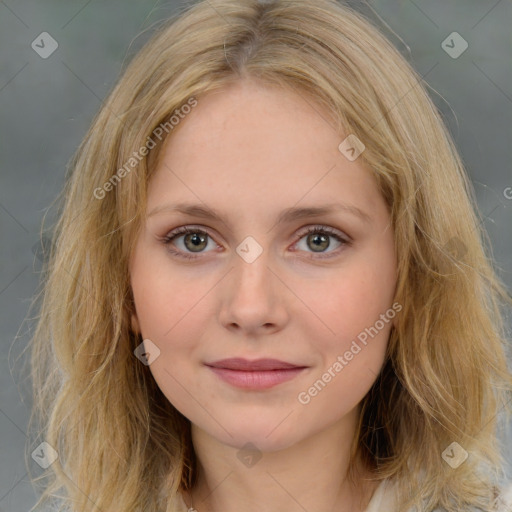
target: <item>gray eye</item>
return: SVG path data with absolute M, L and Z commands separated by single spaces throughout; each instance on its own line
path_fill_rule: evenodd
M 199 252 L 203 250 L 207 245 L 208 235 L 200 233 L 191 233 L 184 235 L 184 243 L 187 249 L 193 252 Z
M 321 252 L 329 247 L 330 243 L 329 236 L 330 235 L 315 233 L 307 235 L 307 241 L 308 247 L 310 247 L 313 251 L 317 252 Z

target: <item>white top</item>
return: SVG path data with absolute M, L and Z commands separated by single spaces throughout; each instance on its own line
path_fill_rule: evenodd
M 383 480 L 379 485 L 375 491 L 367 507 L 364 512 L 373 512 L 392 511 L 396 509 L 396 497 L 394 491 L 394 486 L 387 480 Z
M 383 510 L 391 512 L 391 511 L 395 510 L 396 504 L 394 491 L 394 487 L 387 480 L 383 480 L 376 489 L 367 507 L 364 512 L 382 512 Z M 189 510 L 183 498 L 183 495 L 180 494 L 183 510 Z
M 397 508 L 397 500 L 395 488 L 395 485 L 388 480 L 383 480 L 376 489 L 367 507 L 364 512 L 394 512 Z M 512 512 L 512 485 L 509 486 L 502 490 L 502 494 L 500 502 L 497 505 L 496 512 Z M 181 494 L 180 495 L 184 510 L 188 510 Z M 414 512 L 412 508 L 410 512 Z
M 391 483 L 387 480 L 383 480 L 376 489 L 365 511 L 363 512 L 383 512 L 381 511 L 391 512 L 397 510 L 397 499 L 395 485 Z M 512 484 L 510 484 L 506 487 L 501 489 L 501 493 L 500 497 L 494 505 L 496 512 L 512 512 Z M 414 508 L 409 511 L 413 512 Z

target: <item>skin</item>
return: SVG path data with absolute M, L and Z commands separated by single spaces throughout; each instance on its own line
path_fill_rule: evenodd
M 199 482 L 191 492 L 197 512 L 218 511 L 363 511 L 377 484 L 363 485 L 361 479 L 355 487 L 345 478 L 361 401 L 373 384 L 383 364 L 392 322 L 388 323 L 306 406 L 297 400 L 299 392 L 307 391 L 350 346 L 356 336 L 392 307 L 397 276 L 393 234 L 388 209 L 369 170 L 359 158 L 351 162 L 337 149 L 343 138 L 330 127 L 326 113 L 304 96 L 246 79 L 204 96 L 167 140 L 148 188 L 147 216 L 129 262 L 136 312 L 132 318 L 132 328 L 158 347 L 161 355 L 149 366 L 153 376 L 168 400 L 191 421 L 193 442 L 199 465 Z M 243 390 L 221 381 L 204 363 L 231 357 L 273 358 L 309 367 L 292 380 L 265 390 Z M 278 224 L 277 215 L 288 207 L 323 206 L 329 203 L 342 203 L 357 207 L 369 215 L 369 223 L 344 210 Z M 221 212 L 222 221 L 177 213 L 162 206 L 181 202 L 200 203 Z M 209 233 L 201 253 L 182 235 L 166 245 L 163 239 L 179 226 L 200 227 Z M 329 245 L 320 243 L 320 253 L 303 228 L 309 226 L 327 226 L 351 243 L 346 245 L 328 236 Z M 235 251 L 248 235 L 255 239 L 264 252 L 250 264 Z M 249 468 L 236 454 L 250 441 L 262 457 Z M 190 260 L 171 254 L 170 247 L 197 257 Z

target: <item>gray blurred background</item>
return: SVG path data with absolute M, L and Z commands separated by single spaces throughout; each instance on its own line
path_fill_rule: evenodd
M 0 311 L 2 352 L 0 356 L 0 511 L 28 511 L 36 501 L 36 495 L 28 479 L 25 452 L 34 475 L 38 475 L 39 466 L 29 456 L 36 447 L 28 445 L 26 428 L 31 406 L 30 382 L 21 378 L 23 359 L 19 356 L 27 344 L 34 322 L 25 319 L 32 298 L 38 289 L 42 254 L 37 251 L 43 214 L 48 211 L 46 228 L 54 222 L 55 212 L 51 206 L 63 186 L 68 163 L 97 111 L 118 77 L 123 65 L 149 37 L 153 24 L 175 13 L 181 2 L 98 0 L 0 0 L 0 240 Z M 350 1 L 351 5 L 376 20 L 380 17 L 380 24 L 386 34 L 431 86 L 430 92 L 456 142 L 474 186 L 483 224 L 489 233 L 497 269 L 508 289 L 512 291 L 512 79 L 512 0 L 375 0 L 368 3 Z M 512 434 L 503 429 L 504 452 L 510 461 Z

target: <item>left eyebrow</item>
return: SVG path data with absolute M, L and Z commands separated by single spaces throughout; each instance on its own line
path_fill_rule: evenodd
M 358 218 L 368 224 L 372 224 L 372 218 L 365 212 L 356 206 L 340 203 L 333 203 L 319 207 L 291 207 L 284 210 L 277 217 L 276 223 L 289 223 L 297 220 L 325 215 L 340 211 L 348 213 Z M 220 213 L 214 209 L 200 204 L 179 203 L 177 204 L 164 204 L 156 207 L 149 212 L 148 217 L 152 216 L 163 211 L 169 211 L 181 213 L 187 215 L 224 222 Z
M 353 216 L 357 217 L 364 222 L 369 224 L 373 223 L 371 217 L 365 212 L 356 206 L 340 203 L 335 203 L 319 207 L 292 207 L 284 210 L 278 217 L 277 222 L 280 223 L 285 223 L 306 218 L 325 215 L 340 211 L 351 214 Z

